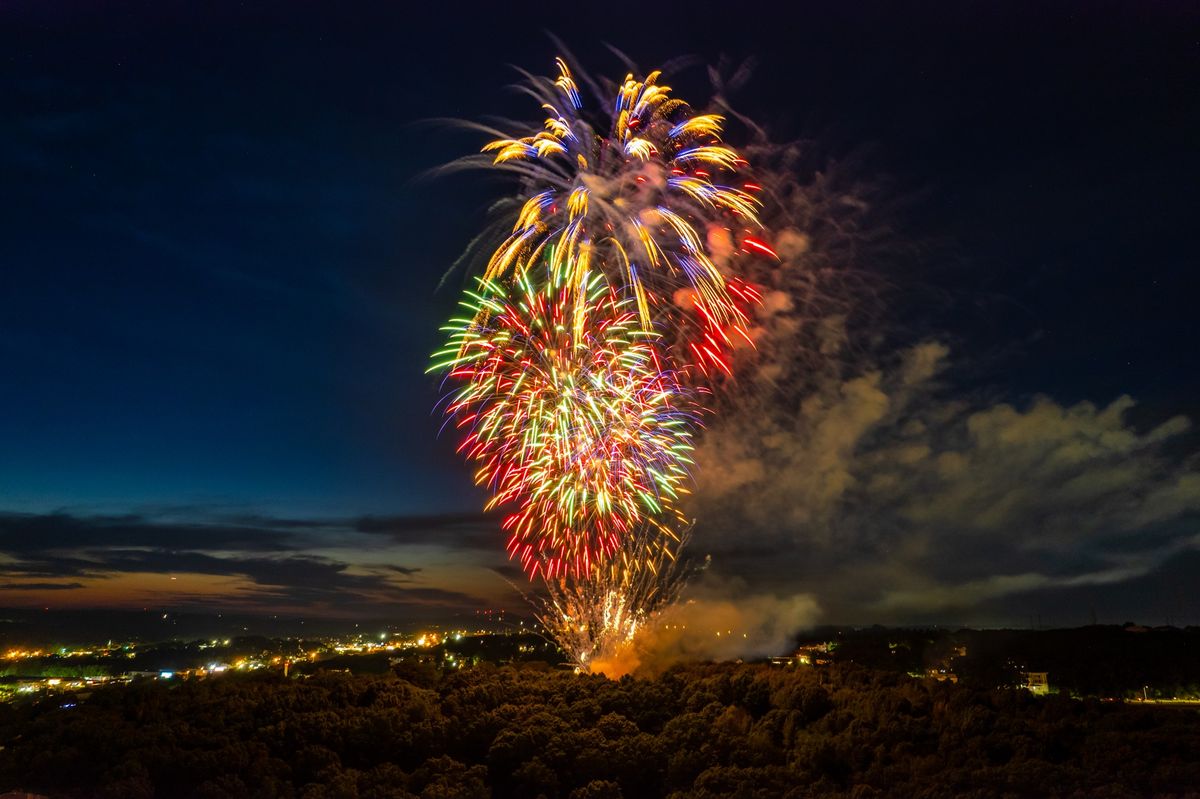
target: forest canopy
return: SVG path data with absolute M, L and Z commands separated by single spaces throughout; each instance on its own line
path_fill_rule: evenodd
M 1063 797 L 1200 796 L 1200 715 L 1194 710 L 1031 695 L 1021 690 L 984 691 L 842 664 L 825 669 L 732 664 L 677 667 L 652 680 L 603 678 L 535 667 L 481 667 L 445 673 L 411 663 L 398 672 L 368 677 L 326 672 L 302 680 L 255 674 L 167 685 L 156 682 L 101 689 L 80 702 L 61 695 L 38 705 L 0 708 L 0 788 L 36 791 L 55 797 L 333 799 L 471 798 L 495 796 L 600 799 L 644 797 L 962 797 L 1059 796 Z

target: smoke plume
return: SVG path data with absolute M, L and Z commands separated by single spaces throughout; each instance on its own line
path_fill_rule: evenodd
M 609 658 L 593 662 L 591 669 L 614 679 L 632 673 L 641 676 L 655 676 L 676 663 L 691 661 L 723 661 L 760 658 L 786 653 L 794 643 L 797 634 L 815 623 L 819 615 L 818 602 L 809 594 L 779 596 L 763 593 L 751 594 L 732 586 L 707 581 L 692 592 L 692 596 L 667 608 L 628 645 Z

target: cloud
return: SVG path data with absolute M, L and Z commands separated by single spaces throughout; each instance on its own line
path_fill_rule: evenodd
M 203 506 L 171 506 L 148 512 L 113 515 L 86 515 L 61 512 L 43 514 L 0 512 L 0 552 L 17 558 L 24 554 L 72 551 L 97 547 L 146 547 L 176 551 L 185 550 L 266 553 L 302 552 L 363 536 L 378 536 L 400 545 L 437 545 L 452 549 L 495 549 L 501 521 L 495 514 L 451 513 L 437 515 L 381 516 L 318 519 L 286 518 L 250 513 L 225 513 Z
M 1101 550 L 1101 554 L 1081 564 L 1079 569 L 1058 569 L 1056 573 L 1032 571 L 994 575 L 947 585 L 940 585 L 935 582 L 887 591 L 876 606 L 880 609 L 925 612 L 961 608 L 1017 594 L 1048 590 L 1111 586 L 1147 576 L 1156 572 L 1167 563 L 1183 554 L 1200 551 L 1200 533 L 1181 536 L 1156 547 L 1134 552 L 1125 552 L 1111 546 Z
M 287 607 L 299 610 L 339 610 L 380 615 L 418 611 L 468 611 L 487 605 L 482 599 L 463 592 L 435 586 L 413 584 L 428 574 L 427 566 L 379 562 L 379 548 L 358 546 L 363 538 L 385 533 L 397 543 L 438 542 L 437 532 L 449 530 L 448 547 L 458 538 L 483 532 L 485 523 L 476 516 L 361 518 L 331 520 L 278 518 L 254 514 L 224 515 L 202 508 L 169 508 L 152 514 L 98 515 L 0 513 L 0 576 L 5 590 L 17 593 L 91 588 L 127 575 L 198 575 L 231 579 L 224 594 L 213 598 L 181 593 L 179 602 L 254 609 Z M 353 558 L 355 551 L 370 552 L 371 557 Z M 71 583 L 42 581 L 77 578 Z
M 737 407 L 712 422 L 697 453 L 695 512 L 701 522 L 693 546 L 714 553 L 714 568 L 771 587 L 813 591 L 822 606 L 860 621 L 900 621 L 952 613 L 969 618 L 974 607 L 1025 594 L 1120 584 L 1151 574 L 1181 553 L 1200 549 L 1200 477 L 1196 457 L 1171 455 L 1171 446 L 1192 429 L 1191 421 L 1179 415 L 1142 427 L 1129 421 L 1137 402 L 1125 395 L 1102 405 L 1084 401 L 1066 405 L 1043 395 L 1020 402 L 970 400 L 947 389 L 949 348 L 933 340 L 909 348 L 888 364 L 851 371 L 840 366 L 818 374 L 794 402 L 779 393 L 744 393 Z
M 904 199 L 877 183 L 863 182 L 857 159 L 829 162 L 804 142 L 781 147 L 758 135 L 745 150 L 769 201 L 763 213 L 779 262 L 741 265 L 764 295 L 749 332 L 755 346 L 738 350 L 733 375 L 713 392 L 714 407 L 696 450 L 695 487 L 688 509 L 697 522 L 690 549 L 693 557 L 711 553 L 714 574 L 743 580 L 758 593 L 788 596 L 812 594 L 828 622 L 1025 622 L 1025 613 L 1055 607 L 1080 622 L 1094 606 L 1129 615 L 1100 596 L 1120 597 L 1127 607 L 1178 607 L 1151 597 L 1155 578 L 1169 582 L 1200 549 L 1200 454 L 1192 420 L 1182 415 L 1155 419 L 1130 396 L 1071 402 L 1044 395 L 1014 397 L 963 383 L 980 376 L 979 365 L 935 335 L 920 336 L 938 318 L 945 285 L 921 289 L 915 282 L 941 244 L 908 238 Z
M 849 493 L 861 488 L 862 445 L 896 422 L 913 398 L 914 387 L 931 378 L 945 349 L 937 343 L 912 349 L 893 372 L 872 370 L 844 379 L 832 375 L 790 405 L 787 397 L 771 393 L 751 395 L 712 424 L 697 454 L 697 493 L 703 508 L 721 511 L 732 505 L 760 528 L 814 527 L 828 521 Z M 910 459 L 923 456 L 918 448 L 898 455 Z
M 139 514 L 79 516 L 63 513 L 39 514 L 17 513 L 0 513 L 0 551 L 12 554 L 70 549 L 93 546 L 151 546 L 177 549 L 195 546 L 210 549 L 233 549 L 245 551 L 285 551 L 294 545 L 290 522 L 260 517 L 249 519 L 183 522 L 162 520 Z
M 407 577 L 413 576 L 423 571 L 422 567 L 408 567 L 390 564 L 385 566 L 386 569 L 400 574 Z
M 501 540 L 500 533 L 501 517 L 496 514 L 474 513 L 450 513 L 438 515 L 393 516 L 368 516 L 356 519 L 352 526 L 356 532 L 390 537 L 395 543 L 405 545 L 439 545 L 456 550 L 465 549 L 495 551 Z
M 529 582 L 528 575 L 518 566 L 510 562 L 495 565 L 491 567 L 492 571 L 511 583 L 521 584 Z

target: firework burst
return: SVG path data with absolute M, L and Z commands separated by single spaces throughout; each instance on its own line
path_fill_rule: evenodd
M 560 58 L 555 79 L 532 78 L 525 88 L 547 114 L 541 129 L 521 137 L 486 129 L 497 138 L 458 166 L 486 166 L 517 174 L 521 196 L 473 291 L 469 291 L 431 370 L 443 372 L 455 387 L 447 400 L 447 413 L 464 436 L 458 450 L 477 466 L 475 480 L 492 494 L 487 507 L 505 507 L 508 551 L 532 578 L 543 578 L 548 597 L 538 606 L 541 622 L 578 666 L 611 658 L 678 594 L 686 573 L 679 560 L 690 526 L 677 505 L 690 484 L 691 451 L 711 376 L 733 373 L 728 355 L 739 339 L 753 347 L 748 328 L 761 295 L 745 276 L 744 258 L 773 263 L 776 254 L 762 239 L 757 185 L 745 177 L 746 162 L 721 140 L 723 117 L 696 113 L 652 73 L 639 82 L 630 75 L 614 88 L 608 113 L 587 113 L 572 72 Z
M 738 338 L 747 342 L 748 309 L 760 299 L 752 286 L 737 277 L 731 262 L 738 256 L 774 258 L 774 252 L 761 240 L 756 184 L 737 175 L 747 163 L 720 139 L 724 118 L 713 114 L 695 114 L 687 103 L 672 97 L 655 71 L 639 82 L 630 74 L 616 90 L 611 113 L 594 120 L 585 113 L 579 90 L 567 65 L 560 58 L 558 79 L 532 79 L 525 89 L 539 101 L 547 115 L 542 129 L 526 137 L 501 137 L 483 147 L 487 164 L 519 174 L 525 198 L 512 229 L 488 259 L 483 279 L 493 281 L 519 275 L 549 259 L 557 270 L 566 262 L 575 265 L 568 279 L 578 282 L 589 269 L 598 270 L 634 304 L 642 330 L 671 331 L 672 358 L 682 368 L 729 371 L 726 353 Z M 464 159 L 465 165 L 479 164 L 479 159 Z M 719 249 L 722 263 L 712 256 Z
M 635 312 L 595 273 L 570 286 L 559 268 L 537 284 L 527 271 L 508 289 L 486 280 L 462 303 L 469 315 L 450 322 L 450 339 L 434 367 L 463 384 L 449 399 L 447 410 L 465 435 L 458 449 L 479 466 L 474 479 L 493 493 L 488 507 L 515 507 L 505 520 L 510 555 L 518 559 L 532 578 L 585 574 L 618 549 L 634 530 L 680 516 L 675 501 L 686 492 L 695 415 L 672 370 L 664 367 L 655 348 L 657 335 L 639 329 Z M 645 557 L 656 555 L 648 538 Z

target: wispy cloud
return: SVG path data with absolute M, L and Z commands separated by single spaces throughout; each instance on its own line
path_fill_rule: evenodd
M 395 548 L 398 556 L 410 545 L 454 547 L 481 545 L 490 520 L 471 515 L 330 519 L 279 518 L 241 511 L 231 514 L 204 508 L 163 508 L 154 513 L 114 515 L 0 513 L 0 575 L 12 595 L 72 589 L 80 592 L 114 583 L 129 575 L 195 575 L 231 579 L 226 594 L 206 598 L 190 593 L 185 601 L 246 608 L 356 609 L 376 615 L 419 610 L 468 611 L 485 605 L 483 600 L 466 592 L 430 583 L 430 572 L 424 564 L 380 562 L 378 548 L 355 546 L 374 539 Z M 356 559 L 346 553 L 370 549 L 374 559 Z

